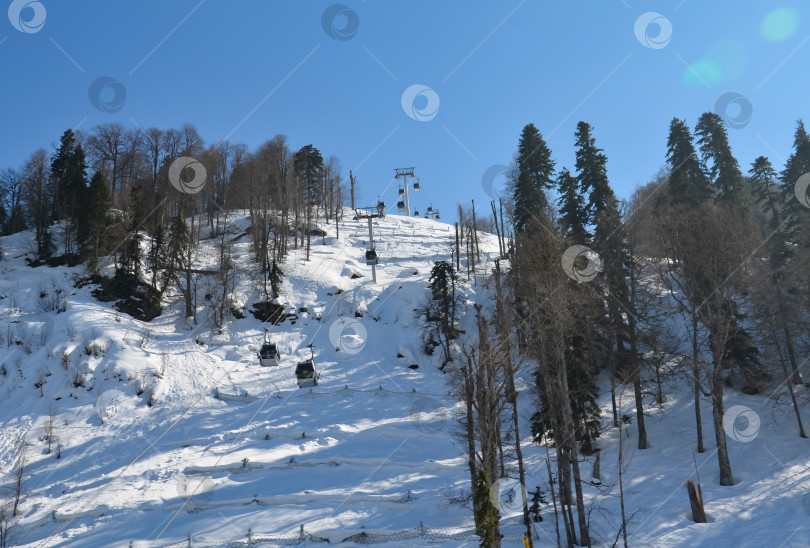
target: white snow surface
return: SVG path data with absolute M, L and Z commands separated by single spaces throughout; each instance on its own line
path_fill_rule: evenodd
M 375 285 L 363 257 L 368 245 L 367 222 L 350 221 L 348 211 L 337 240 L 333 224 L 323 224 L 327 237 L 313 237 L 310 262 L 302 249 L 290 251 L 281 300 L 297 318 L 269 329 L 283 356 L 279 367 L 260 367 L 256 354 L 267 326 L 248 313 L 261 283 L 249 273 L 249 237 L 233 243 L 239 274 L 235 297 L 246 306 L 244 319 L 231 319 L 221 332 L 212 329 L 200 282 L 196 325 L 188 327 L 178 296 L 167 296 L 163 315 L 148 323 L 137 321 L 90 296 L 93 285 L 75 289 L 74 280 L 85 274 L 84 267 L 28 267 L 24 260 L 34 248 L 31 231 L 3 238 L 0 272 L 0 406 L 0 501 L 11 501 L 19 442 L 24 441 L 26 461 L 21 504 L 10 530 L 10 546 L 127 547 L 181 545 L 216 546 L 253 537 L 254 545 L 353 546 L 365 534 L 387 546 L 475 546 L 471 505 L 456 502 L 470 492 L 466 454 L 456 421 L 463 405 L 450 394 L 438 354 L 427 356 L 422 349 L 423 320 L 416 311 L 428 301 L 428 276 L 435 260 L 450 260 L 454 227 L 436 221 L 389 216 L 375 221 L 375 241 L 380 260 Z M 649 450 L 637 451 L 635 423 L 624 428 L 625 498 L 630 546 L 810 546 L 810 440 L 799 438 L 789 401 L 727 390 L 725 406 L 745 405 L 760 419 L 759 430 L 741 441 L 727 438 L 736 486 L 720 487 L 708 399 L 702 406 L 707 453 L 695 454 L 694 406 L 686 382 L 668 381 L 668 399 L 661 408 L 646 400 Z M 609 386 L 602 377 L 601 486 L 583 484 L 595 546 L 611 546 L 621 525 L 617 461 L 620 432 L 612 427 Z M 535 408 L 530 367 L 525 366 L 518 380 L 528 491 L 540 485 L 549 500 L 546 458 L 555 452 L 531 443 L 529 419 Z M 462 272 L 462 301 L 492 306 L 493 284 L 485 284 L 498 253 L 497 238 L 483 233 L 481 243 L 484 266 L 472 282 Z M 505 546 L 522 546 L 521 508 L 515 479 L 499 482 Z M 685 484 L 698 473 L 710 523 L 692 523 Z M 318 387 L 297 389 L 294 373 L 296 362 L 310 357 L 309 343 L 320 377 Z M 57 286 L 67 294 L 67 310 L 58 314 L 41 311 L 39 295 Z M 542 506 L 544 521 L 535 524 L 539 547 L 557 543 L 551 504 Z M 196 260 L 202 267 L 215 264 L 214 240 L 204 240 Z M 619 388 L 622 413 L 635 415 L 632 387 Z M 471 305 L 460 322 L 469 343 L 476 330 Z M 50 454 L 44 431 L 51 415 L 55 424 Z M 580 457 L 584 479 L 589 480 L 593 457 Z M 806 388 L 799 387 L 805 422 L 809 422 Z M 506 463 L 512 478 L 518 477 L 511 450 Z M 232 222 L 243 229 L 250 223 L 237 213 Z

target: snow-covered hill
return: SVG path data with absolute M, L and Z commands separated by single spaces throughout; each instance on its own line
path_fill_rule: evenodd
M 26 459 L 18 517 L 12 520 L 10 545 L 33 546 L 188 546 L 223 546 L 229 541 L 260 546 L 345 544 L 389 541 L 391 546 L 474 546 L 471 508 L 457 502 L 470 492 L 464 445 L 455 436 L 460 403 L 450 395 L 437 357 L 422 352 L 423 321 L 415 311 L 427 302 L 427 279 L 434 260 L 450 260 L 453 227 L 435 221 L 390 216 L 374 222 L 379 262 L 376 285 L 364 260 L 368 224 L 346 218 L 337 240 L 331 224 L 324 242 L 314 237 L 310 262 L 296 249 L 287 260 L 282 300 L 295 316 L 269 331 L 283 354 L 280 367 L 260 367 L 256 355 L 266 326 L 248 313 L 215 333 L 200 297 L 197 325 L 187 325 L 178 301 L 147 325 L 91 298 L 92 286 L 74 287 L 82 268 L 29 268 L 23 260 L 33 247 L 31 232 L 3 238 L 0 268 L 0 501 L 11 501 L 21 441 Z M 810 442 L 797 438 L 787 402 L 728 393 L 726 407 L 745 404 L 761 421 L 750 441 L 729 440 L 736 486 L 720 488 L 712 446 L 693 461 L 693 416 L 688 390 L 672 383 L 669 399 L 662 409 L 649 405 L 649 451 L 635 451 L 634 424 L 625 431 L 625 495 L 632 546 L 810 546 Z M 593 538 L 611 546 L 620 526 L 617 463 L 619 432 L 609 426 L 609 392 L 605 389 L 605 432 L 602 439 L 602 486 L 585 485 Z M 513 481 L 502 481 L 505 546 L 521 546 L 520 504 Z M 237 299 L 249 307 L 258 297 L 257 282 L 249 272 L 250 251 L 247 237 L 234 242 L 235 261 L 242 269 L 236 289 Z M 484 235 L 481 244 L 487 267 L 461 291 L 468 303 L 491 301 L 483 271 L 490 271 L 498 248 L 495 236 Z M 529 491 L 539 484 L 547 494 L 546 450 L 524 439 Z M 710 524 L 692 523 L 684 483 L 695 476 L 697 464 Z M 318 387 L 298 389 L 294 374 L 296 363 L 310 356 L 309 344 L 321 378 Z M 540 547 L 556 542 L 551 505 L 543 507 L 544 521 L 536 524 Z M 524 420 L 532 413 L 531 375 L 527 367 L 518 379 Z M 214 258 L 214 241 L 205 239 L 197 257 L 201 265 Z M 57 314 L 43 310 L 64 297 L 67 311 Z M 632 390 L 621 396 L 623 413 L 632 414 Z M 471 306 L 462 322 L 473 334 Z M 233 223 L 244 229 L 248 220 L 237 215 Z

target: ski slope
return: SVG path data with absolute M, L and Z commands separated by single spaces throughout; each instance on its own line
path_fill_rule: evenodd
M 256 354 L 267 326 L 248 313 L 216 333 L 200 296 L 196 325 L 186 322 L 178 298 L 148 325 L 121 314 L 90 296 L 91 286 L 73 287 L 82 268 L 29 268 L 23 261 L 34 245 L 31 232 L 3 238 L 0 266 L 0 361 L 6 371 L 0 381 L 0 501 L 11 498 L 19 441 L 24 440 L 26 463 L 19 519 L 11 526 L 11 545 L 88 547 L 181 546 L 217 546 L 236 541 L 262 546 L 338 544 L 346 547 L 368 540 L 392 546 L 475 546 L 471 508 L 458 501 L 470 493 L 467 458 L 456 420 L 463 407 L 451 394 L 438 357 L 422 352 L 423 319 L 416 312 L 428 301 L 428 276 L 435 260 L 450 260 L 454 228 L 432 220 L 391 216 L 375 221 L 375 241 L 380 260 L 375 284 L 363 257 L 368 245 L 367 221 L 350 221 L 348 213 L 337 240 L 333 225 L 325 224 L 326 238 L 313 237 L 309 262 L 303 249 L 293 250 L 286 261 L 282 300 L 294 317 L 269 330 L 283 356 L 279 367 L 260 367 Z M 736 486 L 719 487 L 710 426 L 705 427 L 708 452 L 693 458 L 694 426 L 688 387 L 670 382 L 667 404 L 648 409 L 649 450 L 636 451 L 634 424 L 624 431 L 625 493 L 631 546 L 810 546 L 810 445 L 797 437 L 787 402 L 729 392 L 725 406 L 746 405 L 762 420 L 752 441 L 729 441 Z M 617 463 L 619 431 L 610 427 L 609 390 L 603 389 L 605 431 L 602 440 L 602 486 L 585 485 L 593 538 L 610 547 L 620 526 Z M 528 418 L 533 411 L 532 378 L 527 367 L 518 378 L 529 491 L 539 484 L 548 498 L 546 458 L 554 453 L 530 444 Z M 481 235 L 483 269 L 460 289 L 463 303 L 490 303 L 491 291 L 482 272 L 490 272 L 499 247 L 495 236 Z M 499 483 L 506 546 L 522 546 L 521 506 L 514 479 Z M 260 298 L 250 268 L 249 238 L 235 240 L 233 254 L 239 269 L 235 298 L 247 307 Z M 710 524 L 692 523 L 684 484 L 698 469 Z M 310 346 L 320 378 L 317 388 L 298 389 L 293 371 L 297 362 L 310 357 Z M 67 310 L 57 315 L 40 311 L 40 292 L 53 293 L 53 287 L 63 287 Z M 551 505 L 544 505 L 536 546 L 553 545 L 556 537 Z M 196 260 L 203 267 L 215 264 L 214 240 L 204 238 Z M 468 343 L 475 330 L 472 306 L 460 322 Z M 623 413 L 633 414 L 632 389 L 620 395 Z M 231 219 L 238 232 L 249 225 L 244 215 Z M 45 433 L 50 421 L 54 425 L 50 454 Z M 587 479 L 593 458 L 581 463 Z M 711 409 L 706 401 L 703 420 L 708 423 Z M 507 469 L 516 477 L 516 466 L 510 458 Z M 807 392 L 801 398 L 807 412 Z

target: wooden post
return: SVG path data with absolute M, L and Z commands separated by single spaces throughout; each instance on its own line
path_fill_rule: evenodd
M 505 252 L 507 251 L 506 238 L 504 223 L 503 206 L 503 202 L 501 198 L 499 198 L 500 213 L 501 223 L 501 235 L 504 240 L 503 247 Z
M 498 220 L 498 214 L 496 209 L 494 200 L 491 201 L 491 205 L 493 213 L 495 225 L 496 234 L 498 238 L 499 248 L 499 258 L 503 259 L 504 255 L 501 235 Z
M 475 254 L 477 263 L 481 262 L 480 254 L 480 250 L 477 231 L 478 231 L 477 224 L 475 209 L 474 200 L 472 200 L 473 233 L 472 233 L 474 248 L 473 250 Z
M 693 481 L 689 480 L 686 484 L 691 505 L 693 520 L 697 523 L 706 523 L 706 518 L 702 498 L 702 493 L 698 484 L 697 489 Z
M 338 241 L 340 237 L 339 234 L 339 225 L 340 217 L 342 217 L 343 208 L 342 207 L 341 198 L 340 183 L 338 183 L 337 192 L 337 208 L 334 214 L 335 218 L 336 232 L 336 238 Z
M 460 271 L 460 253 L 459 230 L 459 224 L 457 221 L 455 224 L 455 230 L 456 252 L 456 272 Z
M 350 171 L 350 178 L 351 200 L 351 205 L 352 209 L 355 209 L 355 181 L 356 181 L 351 170 Z

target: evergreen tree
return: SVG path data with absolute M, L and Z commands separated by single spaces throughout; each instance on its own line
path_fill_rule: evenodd
M 794 251 L 790 239 L 791 226 L 784 220 L 789 211 L 789 205 L 783 205 L 781 191 L 777 184 L 777 173 L 767 158 L 758 156 L 749 172 L 754 200 L 760 207 L 760 231 L 768 250 L 770 275 L 765 289 L 766 293 L 761 302 L 776 305 L 776 327 L 782 334 L 788 360 L 792 370 L 792 382 L 798 385 L 802 382 L 794 337 L 796 317 L 800 317 L 796 301 L 790 296 L 797 293 L 797 279 L 804 277 L 801 267 L 791 268 L 794 264 Z M 800 431 L 804 434 L 803 428 L 800 422 Z
M 596 361 L 597 350 L 592 337 L 587 334 L 596 318 L 591 316 L 587 319 L 584 317 L 576 322 L 576 331 L 569 336 L 569 346 L 565 356 L 567 377 L 569 389 L 569 396 L 575 432 L 575 438 L 581 445 L 582 453 L 588 455 L 593 453 L 595 440 L 600 437 L 600 430 L 601 408 L 598 401 L 599 389 L 594 377 L 593 365 Z
M 99 257 L 103 255 L 106 249 L 106 228 L 107 222 L 106 217 L 110 202 L 108 187 L 101 172 L 96 172 L 90 182 L 90 186 L 77 194 L 84 206 L 76 209 L 77 221 L 78 228 L 77 233 L 80 255 L 84 259 L 89 261 L 89 269 L 97 271 Z
M 87 184 L 85 153 L 76 138 L 72 130 L 67 129 L 60 140 L 60 145 L 51 162 L 51 178 L 54 196 L 53 197 L 51 216 L 52 221 L 65 220 L 64 244 L 65 254 L 73 253 L 73 241 L 72 237 L 77 228 L 77 212 L 83 205 L 81 201 Z
M 533 522 L 542 522 L 543 518 L 541 514 L 541 504 L 548 504 L 549 501 L 546 500 L 539 485 L 538 485 L 532 493 L 531 498 L 532 503 L 529 509 Z
M 724 201 L 739 209 L 743 214 L 750 217 L 751 212 L 745 192 L 743 175 L 729 145 L 727 133 L 720 116 L 712 112 L 707 112 L 701 116 L 696 126 L 695 131 L 706 171 L 716 191 L 716 200 Z
M 577 179 L 571 175 L 567 169 L 563 168 L 557 180 L 560 196 L 558 203 L 560 209 L 564 238 L 573 244 L 586 245 L 588 237 L 586 228 L 587 220 L 587 213 L 582 196 L 579 191 Z
M 783 225 L 784 217 L 782 201 L 777 183 L 777 174 L 768 158 L 760 155 L 753 163 L 749 173 L 752 189 L 752 196 L 762 210 L 761 215 L 767 220 L 763 225 L 767 232 L 763 231 L 763 236 L 768 238 L 767 244 L 769 249 L 772 265 L 778 268 L 783 266 L 791 256 L 791 249 L 788 244 L 786 231 Z
M 455 339 L 455 290 L 457 278 L 456 273 L 452 266 L 445 261 L 437 261 L 432 269 L 429 279 L 431 291 L 431 303 L 428 309 L 428 318 L 435 326 L 435 333 L 444 350 L 445 358 L 445 363 L 450 360 L 450 340 Z
M 284 273 L 278 264 L 274 257 L 269 273 L 269 277 L 271 285 L 272 297 L 275 299 L 279 297 L 281 289 L 281 284 L 283 280 Z
M 609 185 L 606 168 L 607 158 L 603 151 L 595 145 L 595 139 L 591 135 L 591 125 L 581 120 L 577 125 L 576 138 L 576 159 L 577 181 L 581 195 L 588 196 L 588 203 L 586 207 L 586 226 L 594 224 L 596 216 L 605 208 L 608 198 L 614 194 Z
M 512 177 L 515 225 L 517 232 L 532 231 L 536 229 L 534 220 L 545 217 L 545 213 L 548 203 L 545 191 L 553 187 L 554 162 L 551 158 L 551 153 L 542 136 L 535 126 L 530 123 L 523 128 L 515 161 L 516 165 Z
M 121 259 L 116 275 L 122 274 L 132 275 L 136 277 L 140 274 L 141 251 L 141 244 L 143 237 L 138 229 L 142 225 L 144 213 L 142 194 L 142 188 L 139 184 L 130 188 L 130 212 L 131 218 L 128 236 L 122 248 Z
M 686 123 L 682 120 L 675 118 L 671 121 L 668 142 L 667 161 L 670 167 L 669 180 L 669 202 L 674 205 L 681 204 L 692 206 L 705 202 L 711 197 L 711 189 L 707 178 L 702 169 L 693 144 L 693 139 Z
M 780 176 L 782 183 L 782 203 L 785 204 L 784 216 L 787 240 L 810 248 L 810 233 L 807 229 L 810 224 L 810 208 L 805 207 L 795 196 L 795 185 L 801 176 L 810 172 L 810 137 L 806 131 L 803 123 L 800 119 L 797 123 L 797 127 L 794 137 L 794 150 L 790 155 Z
M 79 201 L 80 194 L 86 185 L 86 164 L 84 152 L 72 130 L 67 129 L 60 139 L 60 145 L 51 162 L 51 171 L 54 195 L 52 217 L 54 221 L 73 217 L 74 211 Z
M 576 441 L 580 443 L 581 451 L 585 454 L 592 454 L 595 440 L 601 436 L 601 409 L 598 402 L 599 389 L 594 376 L 593 366 L 598 360 L 598 351 L 592 334 L 594 324 L 599 320 L 593 313 L 596 309 L 591 302 L 588 310 L 580 310 L 569 333 L 566 338 L 565 371 L 568 387 L 568 396 Z M 554 428 L 553 412 L 554 398 L 548 391 L 555 388 L 548 385 L 542 377 L 542 372 L 539 368 L 535 373 L 537 388 L 540 395 L 541 407 L 531 418 L 531 427 L 535 442 L 540 443 L 544 435 L 556 441 L 558 434 Z
M 166 244 L 164 234 L 163 224 L 156 223 L 149 250 L 148 257 L 150 268 L 152 275 L 152 288 L 157 290 L 158 272 L 166 267 L 167 260 L 166 257 Z
M 167 246 L 166 263 L 163 292 L 170 282 L 177 283 L 178 287 L 184 298 L 186 319 L 195 316 L 193 305 L 191 263 L 193 248 L 188 228 L 182 213 L 178 212 L 171 222 Z
M 303 147 L 294 155 L 293 162 L 294 169 L 296 174 L 303 185 L 307 206 L 313 206 L 321 204 L 323 199 L 322 192 L 321 175 L 321 171 L 323 167 L 323 159 L 319 150 L 310 144 Z

